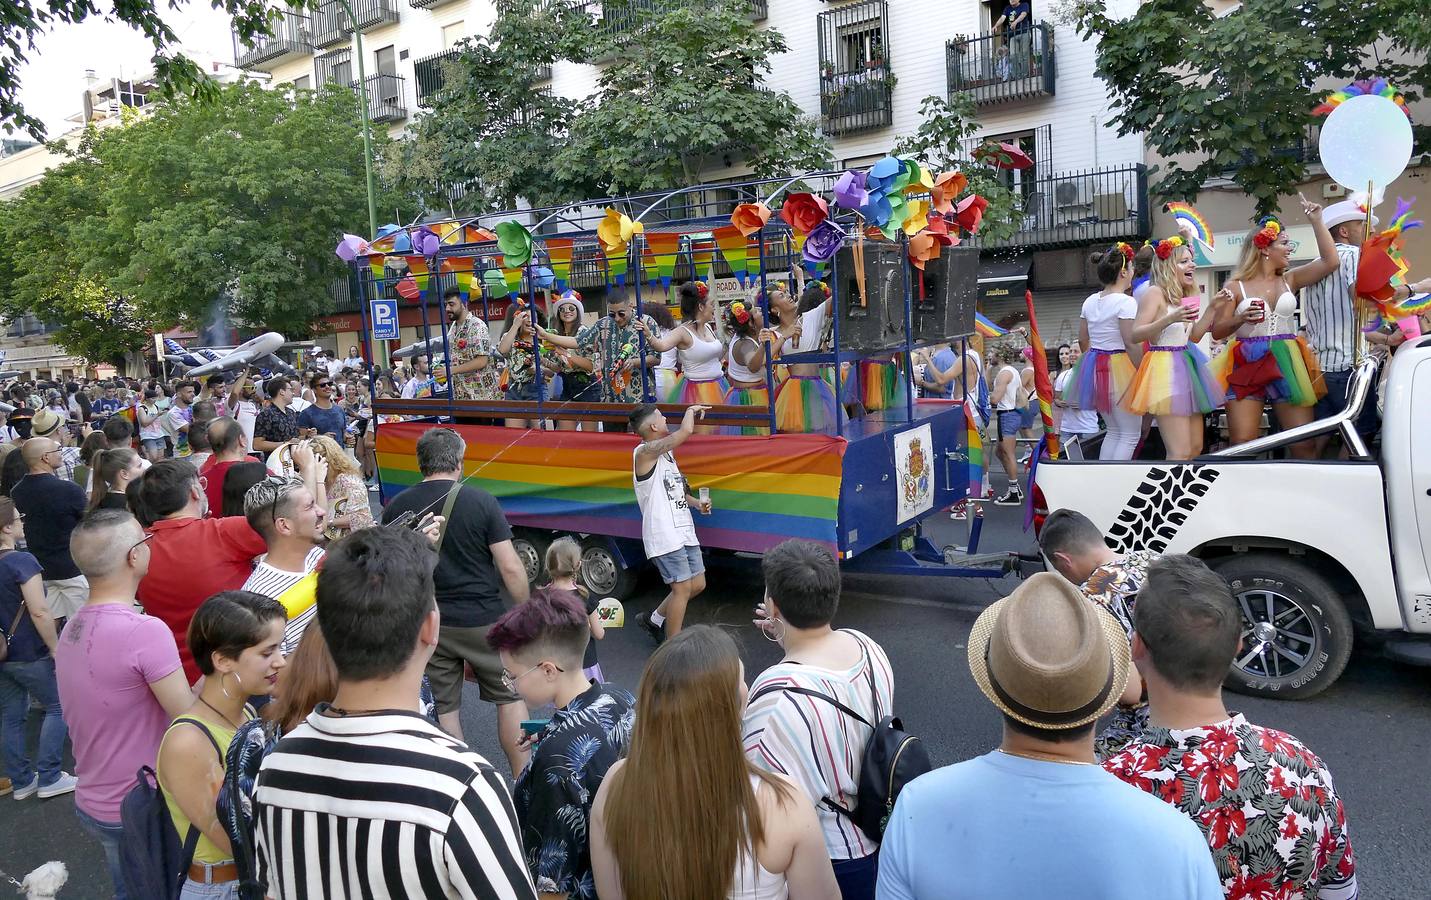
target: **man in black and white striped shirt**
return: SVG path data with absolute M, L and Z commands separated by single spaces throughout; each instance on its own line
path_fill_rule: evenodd
M 524 862 L 514 809 L 506 784 L 486 760 L 428 722 L 418 712 L 419 685 L 437 640 L 439 624 L 432 575 L 436 557 L 427 541 L 406 528 L 374 528 L 357 532 L 331 546 L 318 581 L 317 618 L 340 678 L 333 704 L 320 704 L 305 723 L 284 737 L 262 764 L 254 797 L 259 878 L 272 900 L 387 898 L 484 898 L 535 900 L 536 894 Z

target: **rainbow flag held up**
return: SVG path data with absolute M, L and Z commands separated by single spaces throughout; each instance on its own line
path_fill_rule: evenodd
M 1033 351 L 1032 363 L 1034 368 L 1035 386 L 1041 417 L 1045 427 L 1049 459 L 1058 459 L 1060 446 L 1053 419 L 1053 387 L 1048 365 L 1047 355 L 1039 334 L 1031 290 L 1026 290 L 1025 295 L 1026 305 L 1029 317 L 1029 333 L 1028 338 Z
M 976 499 L 983 497 L 983 479 L 985 463 L 982 434 L 978 424 L 978 417 L 971 402 L 966 399 L 964 403 L 964 410 L 966 426 L 966 452 L 968 459 L 968 498 Z
M 982 313 L 976 311 L 975 316 L 975 328 L 977 333 L 983 337 L 988 338 L 996 338 L 1008 334 L 1008 330 L 1000 327 Z

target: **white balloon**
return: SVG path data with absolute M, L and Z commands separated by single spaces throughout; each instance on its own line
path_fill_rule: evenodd
M 1381 189 L 1400 176 L 1409 162 L 1413 147 L 1412 130 L 1408 117 L 1392 100 L 1376 95 L 1361 95 L 1349 98 L 1333 109 L 1322 125 L 1319 143 L 1320 156 L 1328 175 L 1347 189 L 1365 191 L 1369 182 Z

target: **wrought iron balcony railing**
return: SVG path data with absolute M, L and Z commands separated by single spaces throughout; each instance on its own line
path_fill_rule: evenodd
M 859 71 L 825 74 L 820 78 L 822 129 L 828 134 L 843 134 L 888 126 L 892 119 L 892 91 L 896 80 L 886 65 L 869 66 Z
M 1136 164 L 1076 172 L 1055 174 L 1025 180 L 1014 187 L 1020 205 L 1018 231 L 1006 241 L 987 242 L 975 237 L 975 244 L 986 247 L 1034 247 L 1045 248 L 1147 238 L 1151 228 L 1151 211 L 1145 165 Z
M 404 87 L 405 79 L 400 75 L 380 73 L 366 77 L 369 119 L 374 123 L 388 123 L 405 119 L 407 115 Z M 356 81 L 351 86 L 356 90 L 360 87 Z
M 1049 23 L 1041 22 L 1020 33 L 990 32 L 971 38 L 960 37 L 946 43 L 948 94 L 969 93 L 978 105 L 1000 103 L 1029 98 L 1054 96 L 1055 92 L 1056 70 L 1053 30 Z
M 413 62 L 417 106 L 425 108 L 429 108 L 440 102 L 445 83 L 447 63 L 458 56 L 458 50 L 450 50 L 418 59 Z
M 285 11 L 271 25 L 271 34 L 255 35 L 250 44 L 243 44 L 236 33 L 233 34 L 235 65 L 240 68 L 261 68 L 264 64 L 282 61 L 293 56 L 306 56 L 312 52 L 312 20 L 308 15 L 292 11 Z
M 340 3 L 335 0 L 325 0 L 319 9 L 315 23 L 314 46 L 320 48 L 330 47 L 346 40 L 354 29 Z M 395 0 L 350 0 L 357 29 L 363 31 L 387 23 L 399 22 L 399 12 Z

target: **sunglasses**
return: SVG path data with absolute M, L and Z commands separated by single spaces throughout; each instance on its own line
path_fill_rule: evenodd
M 321 382 L 316 385 L 317 390 L 318 389 L 332 388 L 333 384 L 330 382 Z
M 126 552 L 127 554 L 145 544 L 155 536 L 151 533 L 146 533 L 144 537 L 139 541 L 133 544 Z

